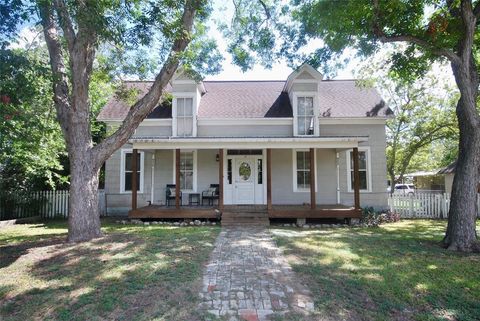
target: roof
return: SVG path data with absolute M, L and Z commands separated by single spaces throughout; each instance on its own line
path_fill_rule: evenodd
M 206 92 L 201 98 L 198 113 L 198 118 L 268 118 L 293 117 L 292 107 L 287 93 L 283 91 L 285 82 L 281 81 L 203 81 Z M 374 88 L 363 88 L 356 86 L 355 80 L 326 80 L 319 83 L 320 116 L 337 118 L 372 117 L 386 117 L 394 115 Z M 129 109 L 128 103 L 114 96 L 107 103 L 98 116 L 98 120 L 123 120 Z M 153 82 L 130 81 L 125 83 L 128 88 L 139 88 L 139 98 L 146 92 Z M 171 108 L 158 106 L 147 118 L 171 118 Z M 168 86 L 165 91 L 170 92 L 172 87 Z
M 456 161 L 441 169 L 436 173 L 440 174 L 450 174 L 455 173 L 456 163 L 457 163 Z

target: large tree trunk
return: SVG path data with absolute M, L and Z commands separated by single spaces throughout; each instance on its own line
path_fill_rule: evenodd
M 480 163 L 480 124 L 476 104 L 478 85 L 478 77 L 476 73 L 475 65 L 472 58 L 468 66 L 452 64 L 452 67 L 461 96 L 458 102 L 456 110 L 460 132 L 459 147 L 459 152 L 452 189 L 451 201 L 448 220 L 448 225 L 445 237 L 443 241 L 445 246 L 451 250 L 467 252 L 476 251 L 480 250 L 477 240 L 476 229 L 476 225 L 477 207 L 476 203 L 477 193 L 477 187 L 480 177 L 479 173 Z
M 71 178 L 70 193 L 69 216 L 68 223 L 69 227 L 68 242 L 79 242 L 97 238 L 102 236 L 100 225 L 100 221 L 98 205 L 98 193 L 99 171 L 95 169 L 88 156 L 78 154 L 71 158 Z

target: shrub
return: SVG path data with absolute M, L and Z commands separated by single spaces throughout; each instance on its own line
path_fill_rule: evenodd
M 375 227 L 381 224 L 386 223 L 396 222 L 400 220 L 400 214 L 396 213 L 389 210 L 381 211 L 377 211 L 372 207 L 365 207 L 362 211 L 362 215 L 361 224 L 365 226 L 371 226 Z

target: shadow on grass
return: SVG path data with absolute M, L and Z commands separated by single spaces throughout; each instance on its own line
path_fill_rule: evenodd
M 285 248 L 286 254 L 293 256 L 291 262 L 294 269 L 310 288 L 314 296 L 316 310 L 323 319 L 340 320 L 477 320 L 480 313 L 480 256 L 471 254 L 458 254 L 445 251 L 438 245 L 444 233 L 445 222 L 431 221 L 412 221 L 389 225 L 379 228 L 346 229 L 314 232 L 314 231 L 294 233 L 292 237 L 282 231 L 275 233 L 278 244 Z
M 107 235 L 91 242 L 79 244 L 55 243 L 37 243 L 35 247 L 27 247 L 23 244 L 14 245 L 9 249 L 9 253 L 15 253 L 22 261 L 10 262 L 9 270 L 17 269 L 20 280 L 13 290 L 10 284 L 4 289 L 0 286 L 0 293 L 4 293 L 0 300 L 0 319 L 7 320 L 50 319 L 62 320 L 148 320 L 156 318 L 167 320 L 187 320 L 200 319 L 195 313 L 203 264 L 207 259 L 218 231 L 214 228 L 186 228 L 180 229 L 157 227 L 150 228 L 110 226 L 105 227 Z

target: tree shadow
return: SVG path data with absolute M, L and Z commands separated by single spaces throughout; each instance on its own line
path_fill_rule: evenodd
M 199 289 L 203 263 L 207 260 L 216 234 L 216 229 L 203 228 L 191 229 L 172 229 L 157 227 L 146 230 L 126 227 L 119 233 L 113 233 L 87 243 L 76 244 L 60 243 L 41 243 L 36 246 L 56 245 L 41 258 L 35 261 L 28 270 L 28 274 L 42 285 L 25 291 L 10 298 L 8 302 L 3 302 L 0 298 L 0 319 L 11 320 L 31 319 L 100 320 L 164 319 L 169 320 L 180 318 L 186 320 L 200 319 L 194 314 Z M 19 257 L 26 252 L 17 247 L 20 252 Z
M 305 238 L 298 237 L 290 239 L 283 235 L 278 238 L 287 253 L 299 258 L 291 262 L 294 269 L 304 282 L 308 284 L 314 296 L 317 313 L 326 319 L 339 320 L 371 320 L 376 319 L 399 320 L 445 320 L 449 319 L 464 320 L 475 320 L 480 314 L 480 294 L 478 265 L 480 256 L 472 254 L 460 254 L 447 252 L 438 246 L 441 224 L 414 224 L 389 228 L 350 229 L 319 234 L 309 234 Z

